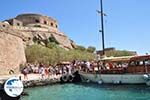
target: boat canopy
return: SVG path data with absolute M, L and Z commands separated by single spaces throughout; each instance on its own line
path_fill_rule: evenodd
M 100 60 L 102 61 L 106 61 L 115 62 L 120 62 L 118 61 L 127 62 L 128 61 L 133 57 L 135 56 L 124 56 L 120 57 L 106 57 Z
M 140 56 L 135 56 L 129 59 L 132 61 L 137 60 L 142 60 L 140 61 L 145 60 L 150 60 L 150 55 L 144 55 Z

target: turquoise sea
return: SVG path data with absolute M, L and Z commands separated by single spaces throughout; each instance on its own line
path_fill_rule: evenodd
M 28 92 L 29 96 L 23 96 L 21 100 L 150 100 L 150 87 L 142 85 L 105 85 L 91 84 L 87 84 L 83 83 L 85 84 L 57 84 L 55 85 L 38 87 L 25 89 L 25 92 Z

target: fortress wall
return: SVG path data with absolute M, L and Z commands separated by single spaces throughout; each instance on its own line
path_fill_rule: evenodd
M 28 30 L 33 31 L 48 31 L 48 29 L 44 28 L 34 27 L 30 27 L 18 26 L 13 26 L 13 29 L 21 31 L 30 31 Z
M 32 31 L 36 32 L 40 31 L 39 32 L 54 33 L 57 35 L 64 37 L 66 37 L 66 34 L 65 36 L 63 32 L 60 32 L 54 28 L 48 28 L 50 29 L 44 28 L 35 27 L 31 27 L 17 26 L 12 26 L 14 30 L 25 31 L 23 32 L 28 32 Z
M 24 47 L 22 39 L 12 34 L 8 34 L 12 32 L 12 30 L 10 29 L 4 30 L 0 27 L 0 53 L 0 75 L 9 74 L 9 71 L 12 70 L 15 72 L 13 73 L 19 73 L 19 68 L 20 64 L 24 64 L 26 61 Z

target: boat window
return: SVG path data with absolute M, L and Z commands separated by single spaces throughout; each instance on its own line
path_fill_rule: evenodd
M 139 61 L 136 61 L 135 64 L 137 67 L 139 65 Z
M 129 65 L 131 66 L 135 66 L 135 64 L 136 66 L 135 61 L 131 61 Z
M 150 60 L 146 60 L 145 63 L 145 65 L 150 65 Z
M 144 61 L 139 61 L 139 65 L 144 65 Z

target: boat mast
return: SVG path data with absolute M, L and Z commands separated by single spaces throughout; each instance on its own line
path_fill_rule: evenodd
M 103 8 L 103 0 L 100 0 L 100 7 L 101 21 L 101 29 L 102 30 L 98 31 L 102 33 L 102 47 L 103 57 L 105 54 L 105 46 L 104 33 L 104 22 L 103 15 L 104 17 Z

